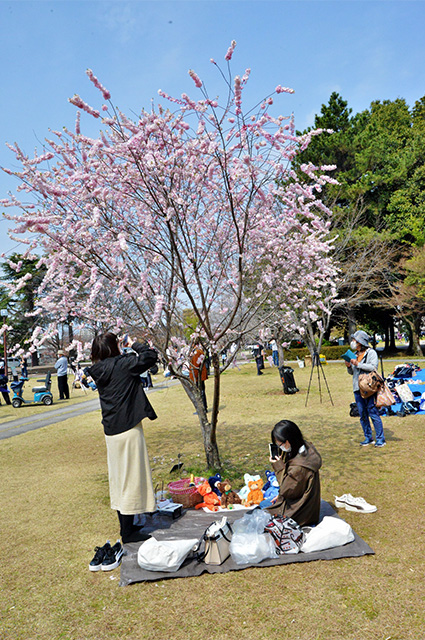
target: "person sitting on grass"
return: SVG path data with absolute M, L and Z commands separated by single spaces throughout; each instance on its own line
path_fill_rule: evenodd
M 281 449 L 282 453 L 279 457 L 270 459 L 279 484 L 279 492 L 277 497 L 272 500 L 271 505 L 267 507 L 267 511 L 273 515 L 280 515 L 292 518 L 301 526 L 316 524 L 319 520 L 321 496 L 319 470 L 322 464 L 321 456 L 312 444 L 305 441 L 299 428 L 294 422 L 287 420 L 282 420 L 274 426 L 271 436 L 273 442 Z

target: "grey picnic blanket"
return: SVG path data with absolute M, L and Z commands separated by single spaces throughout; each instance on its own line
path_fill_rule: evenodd
M 172 573 L 166 572 L 154 572 L 142 569 L 137 564 L 137 552 L 141 543 L 126 544 L 121 569 L 120 587 L 143 581 L 156 581 L 164 579 L 198 576 L 206 572 L 211 573 L 222 573 L 254 567 L 267 567 L 297 562 L 305 562 L 317 560 L 330 560 L 348 557 L 358 557 L 374 553 L 367 543 L 354 532 L 355 538 L 353 542 L 342 546 L 311 553 L 287 554 L 268 559 L 256 564 L 237 565 L 230 556 L 222 565 L 208 565 L 193 558 L 186 560 L 178 571 Z M 245 509 L 232 512 L 207 513 L 190 509 L 185 511 L 179 519 L 173 520 L 170 516 L 162 515 L 155 513 L 146 517 L 146 523 L 143 530 L 148 533 L 152 533 L 156 539 L 163 540 L 201 538 L 204 532 L 211 523 L 225 515 L 231 524 L 246 513 Z M 329 503 L 322 500 L 321 504 L 320 521 L 325 516 L 339 517 Z

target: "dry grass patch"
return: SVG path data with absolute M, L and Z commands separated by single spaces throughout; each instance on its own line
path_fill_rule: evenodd
M 295 396 L 283 396 L 277 372 L 266 368 L 265 376 L 257 377 L 253 365 L 245 365 L 241 371 L 229 371 L 222 378 L 223 388 L 218 439 L 225 474 L 239 484 L 244 472 L 265 474 L 270 427 L 283 416 L 295 420 L 323 455 L 322 494 L 327 501 L 344 492 L 361 495 L 378 506 L 376 514 L 362 515 L 346 512 L 341 514 L 374 549 L 376 556 L 325 562 L 307 563 L 158 582 L 118 588 L 119 572 L 91 574 L 87 569 L 95 546 L 118 534 L 117 517 L 109 508 L 105 446 L 98 413 L 92 413 L 0 442 L 0 467 L 2 518 L 2 561 L 0 638 L 10 640 L 47 640 L 130 639 L 221 640 L 240 638 L 254 640 L 282 637 L 288 640 L 421 640 L 425 629 L 422 549 L 425 465 L 419 444 L 424 430 L 424 416 L 384 419 L 388 446 L 381 450 L 359 448 L 361 433 L 358 419 L 348 417 L 348 406 L 351 401 L 350 380 L 341 365 L 330 365 L 325 369 L 335 406 L 331 405 L 325 388 L 321 405 L 316 377 L 313 381 L 308 406 L 304 407 L 310 370 L 295 370 L 296 380 L 301 392 Z M 144 424 L 155 484 L 170 481 L 169 470 L 180 452 L 187 471 L 204 472 L 204 457 L 198 421 L 182 389 L 178 386 L 152 393 L 151 399 L 160 419 Z

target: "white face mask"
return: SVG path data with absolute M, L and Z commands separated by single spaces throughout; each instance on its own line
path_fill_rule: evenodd
M 290 452 L 291 448 L 290 445 L 287 449 L 283 444 L 278 446 L 280 447 L 279 448 L 284 452 Z
M 357 346 L 357 342 L 354 340 L 353 339 L 350 343 L 350 348 L 354 351 L 356 350 Z

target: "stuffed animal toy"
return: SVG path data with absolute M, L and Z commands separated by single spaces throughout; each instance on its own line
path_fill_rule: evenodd
M 231 483 L 227 480 L 221 482 L 217 482 L 217 487 L 221 493 L 221 506 L 224 508 L 232 509 L 234 504 L 241 504 L 242 502 L 240 498 L 236 492 L 232 490 Z
M 259 475 L 251 475 L 245 472 L 244 476 L 244 480 L 245 484 L 238 493 L 239 497 L 242 499 L 242 503 L 244 503 L 247 497 L 249 492 L 249 488 L 248 485 L 249 481 L 255 481 L 259 480 L 261 476 Z
M 199 509 L 205 507 L 212 511 L 218 511 L 220 503 L 220 499 L 212 490 L 207 480 L 204 483 L 197 488 L 197 490 L 201 495 L 204 499 L 202 503 L 196 505 L 194 509 Z
M 271 500 L 277 496 L 279 492 L 279 484 L 276 478 L 275 473 L 270 471 L 266 470 L 267 481 L 262 490 L 263 490 L 264 500 Z
M 245 502 L 245 506 L 247 507 L 260 504 L 264 498 L 262 490 L 263 484 L 262 478 L 256 481 L 249 481 L 248 484 L 249 489 L 249 493 Z
M 222 481 L 222 476 L 218 473 L 208 478 L 208 482 L 213 492 L 217 494 L 220 498 L 221 494 L 221 493 L 217 486 L 217 483 Z

